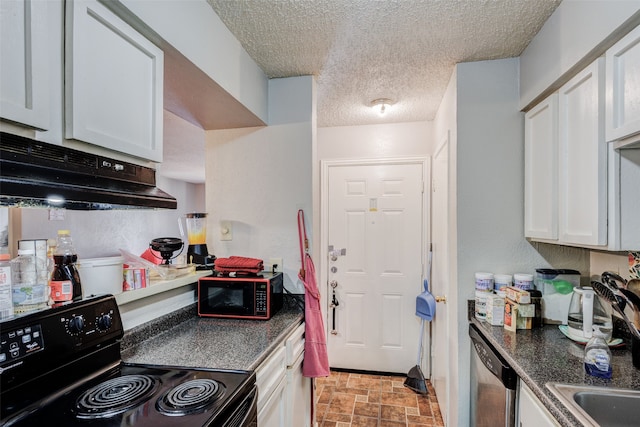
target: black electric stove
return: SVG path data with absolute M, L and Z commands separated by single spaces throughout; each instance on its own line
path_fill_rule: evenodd
M 200 369 L 123 363 L 120 356 L 120 340 L 124 333 L 115 298 L 111 295 L 95 297 L 8 320 L 0 323 L 0 365 L 1 387 L 0 425 L 5 426 L 131 426 L 209 426 L 240 427 L 256 426 L 256 410 L 257 392 L 254 372 L 248 371 Z

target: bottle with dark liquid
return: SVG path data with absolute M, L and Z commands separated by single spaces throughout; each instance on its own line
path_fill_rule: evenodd
M 57 246 L 53 254 L 54 266 L 50 279 L 51 297 L 54 302 L 76 301 L 82 299 L 82 288 L 79 274 L 76 266 L 77 256 L 69 230 L 58 230 Z

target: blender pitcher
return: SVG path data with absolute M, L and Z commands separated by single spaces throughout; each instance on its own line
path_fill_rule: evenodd
M 183 216 L 178 218 L 179 227 L 182 238 L 185 239 L 185 228 L 186 230 L 186 240 L 188 241 L 187 258 L 187 262 L 202 265 L 207 265 L 213 262 L 208 253 L 206 242 L 206 221 L 207 213 L 188 213 Z

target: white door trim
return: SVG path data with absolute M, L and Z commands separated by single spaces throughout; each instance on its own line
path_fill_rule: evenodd
M 318 285 L 321 295 L 321 306 L 324 310 L 325 330 L 328 342 L 329 327 L 326 321 L 330 313 L 328 295 L 330 295 L 327 270 L 328 269 L 327 250 L 329 244 L 328 231 L 328 202 L 327 198 L 329 187 L 329 170 L 333 167 L 353 166 L 386 165 L 418 164 L 422 165 L 423 176 L 422 225 L 424 232 L 422 238 L 422 266 L 421 270 L 422 280 L 426 277 L 428 247 L 431 237 L 430 223 L 431 177 L 431 157 L 404 157 L 400 158 L 364 159 L 321 160 L 320 175 L 321 190 L 320 195 L 320 249 L 316 262 L 319 273 L 319 281 Z M 431 363 L 430 359 L 425 366 L 421 366 L 425 375 L 429 379 Z M 423 360 L 430 358 L 431 349 L 425 347 Z

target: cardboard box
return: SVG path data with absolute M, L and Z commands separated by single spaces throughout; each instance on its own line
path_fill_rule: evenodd
M 531 329 L 533 324 L 533 319 L 535 315 L 535 304 L 519 304 L 509 299 L 506 299 L 504 309 L 504 328 L 511 331 L 515 331 L 518 329 Z
M 128 291 L 138 289 L 145 288 L 149 286 L 149 272 L 147 268 L 139 266 L 134 265 L 130 265 L 124 264 L 123 269 L 123 291 Z
M 517 316 L 517 304 L 510 299 L 505 300 L 503 325 L 505 329 L 511 331 L 515 332 L 517 328 L 516 326 Z
M 486 321 L 493 326 L 504 326 L 504 306 L 500 307 L 492 307 L 487 309 L 486 317 Z
M 492 294 L 487 298 L 486 311 L 486 321 L 490 324 L 494 326 L 504 326 L 504 311 L 505 299 L 496 294 Z
M 506 299 L 507 298 L 517 303 L 528 304 L 531 302 L 529 292 L 512 286 L 505 288 L 506 295 Z

